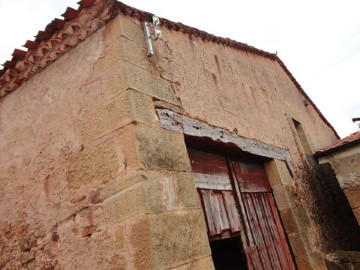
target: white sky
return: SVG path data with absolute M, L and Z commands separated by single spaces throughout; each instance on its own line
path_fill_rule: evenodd
M 359 129 L 350 119 L 360 115 L 360 0 L 354 0 L 304 0 L 300 1 L 278 0 L 238 0 L 206 1 L 184 0 L 178 1 L 150 0 L 123 0 L 126 4 L 155 14 L 161 17 L 189 25 L 219 36 L 226 37 L 239 41 L 269 52 L 276 52 L 306 92 L 338 132 L 341 138 Z M 11 54 L 15 48 L 20 48 L 28 39 L 32 40 L 39 30 L 43 30 L 48 23 L 56 17 L 61 18 L 61 14 L 70 6 L 77 9 L 77 0 L 0 0 L 0 63 L 10 60 Z

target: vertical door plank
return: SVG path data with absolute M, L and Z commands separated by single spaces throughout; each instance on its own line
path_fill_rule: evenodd
M 229 230 L 230 228 L 229 222 L 227 216 L 221 192 L 212 190 L 210 193 L 211 194 L 212 206 L 214 216 L 216 215 L 216 219 L 214 218 L 214 221 L 215 219 L 217 223 L 216 225 L 219 229 L 219 234 L 222 234 L 225 230 Z
M 212 236 L 216 235 L 216 232 L 215 223 L 213 219 L 212 212 L 212 208 L 211 206 L 209 190 L 199 190 L 200 193 L 202 197 L 204 205 L 205 214 L 208 226 L 209 231 L 209 235 Z
M 268 200 L 273 213 L 273 215 L 277 228 L 281 241 L 281 242 L 283 249 L 285 255 L 289 266 L 289 269 L 295 270 L 295 266 L 294 266 L 290 251 L 288 246 L 287 243 L 284 231 L 283 230 L 281 222 L 278 214 L 277 211 L 274 199 L 272 194 L 267 194 Z
M 247 208 L 252 231 L 254 236 L 254 241 L 258 251 L 264 269 L 272 269 L 269 256 L 267 252 L 260 226 L 254 206 L 252 200 L 252 196 L 253 198 L 254 194 L 244 193 L 243 196 L 246 208 Z
M 266 215 L 262 206 L 262 196 L 264 196 L 264 193 L 256 193 L 254 194 L 253 195 L 253 203 L 255 210 L 257 214 L 265 244 L 269 256 L 270 262 L 271 264 L 273 269 L 282 269 L 281 265 L 280 264 L 274 243 L 271 234 L 271 230 L 270 232 L 269 226 Z
M 234 168 L 235 162 L 229 159 L 228 162 L 231 169 L 230 170 L 231 175 L 234 182 L 235 195 L 238 200 L 240 208 L 241 221 L 243 225 L 242 228 L 243 228 L 240 232 L 241 237 L 244 249 L 246 255 L 247 263 L 249 269 L 262 269 L 258 267 L 262 266 L 259 260 L 258 254 L 254 243 L 252 233 L 250 229 L 249 219 L 248 218 L 244 204 L 241 194 L 239 186 L 236 179 L 237 179 L 236 174 Z
M 231 191 L 222 191 L 222 195 L 224 200 L 224 202 L 226 209 L 228 218 L 230 225 L 231 232 L 237 232 L 241 230 L 240 216 L 239 216 L 237 208 L 235 202 L 234 197 Z
M 282 266 L 283 269 L 292 269 L 288 267 L 287 259 L 283 251 L 281 241 L 278 232 L 275 221 L 274 220 L 272 210 L 268 200 L 268 194 L 262 198 L 264 204 L 263 205 L 267 215 L 269 227 L 271 231 L 272 236 L 275 243 L 275 248 L 278 255 L 279 261 Z

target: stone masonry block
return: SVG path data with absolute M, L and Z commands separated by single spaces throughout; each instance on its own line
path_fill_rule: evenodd
M 271 186 L 281 185 L 291 185 L 292 183 L 292 178 L 287 167 L 286 163 L 283 161 L 275 159 L 274 159 L 266 163 L 265 164 L 265 169 L 269 179 Z
M 105 29 L 103 33 L 103 38 L 104 44 L 106 47 L 113 43 L 114 41 L 118 39 L 122 36 L 122 32 L 121 21 L 122 21 L 121 16 L 116 16 L 115 18 L 106 24 Z
M 280 213 L 281 219 L 284 225 L 285 230 L 287 234 L 292 233 L 299 232 L 299 229 L 293 212 L 292 209 L 285 209 L 287 210 L 280 211 Z
M 183 134 L 178 133 L 162 129 L 153 129 L 140 127 L 135 130 L 136 135 L 138 156 L 143 165 L 147 168 L 154 169 L 159 169 L 175 171 L 190 171 L 190 164 L 184 141 Z
M 308 257 L 304 256 L 295 256 L 295 260 L 297 267 L 297 269 L 302 270 L 314 270 L 314 269 L 311 265 L 309 261 Z
M 144 69 L 148 70 L 150 72 L 155 75 L 159 75 L 159 72 L 154 68 L 154 64 L 150 61 L 149 62 L 149 57 L 147 57 L 147 51 L 144 47 L 140 46 L 137 44 L 126 38 L 122 37 L 117 41 L 115 42 L 120 42 L 120 44 L 124 58 L 124 60 Z
M 169 211 L 173 211 L 177 209 L 177 204 L 175 192 L 175 188 L 173 178 L 170 174 L 160 178 L 159 181 L 162 187 L 162 200 L 166 210 Z
M 85 142 L 90 142 L 109 133 L 125 126 L 133 122 L 150 123 L 155 123 L 157 118 L 156 117 L 154 106 L 150 97 L 135 91 L 129 90 L 123 92 L 118 96 L 111 100 L 101 105 L 97 108 L 83 116 L 78 122 L 79 131 L 81 136 Z
M 130 261 L 131 259 L 131 267 L 128 269 L 151 270 L 157 268 L 152 267 L 152 258 L 151 243 L 150 230 L 149 217 L 146 215 L 137 218 L 128 223 L 126 229 L 126 234 L 128 235 L 128 239 L 130 246 L 129 246 L 132 251 Z
M 191 270 L 215 270 L 213 260 L 211 256 L 209 256 L 204 258 L 203 258 L 194 262 L 195 263 L 189 264 L 192 266 L 188 269 Z
M 110 22 L 106 26 L 104 33 L 104 42 L 105 46 L 108 46 L 120 37 L 124 37 L 130 40 L 138 45 L 145 47 L 145 40 L 144 33 L 142 28 L 139 24 L 135 22 L 130 19 L 120 15 L 116 17 Z
M 345 189 L 343 190 L 347 198 L 351 208 L 359 208 L 360 206 L 360 186 L 349 189 Z
M 91 75 L 91 78 L 97 78 L 106 72 L 108 72 L 112 70 L 119 70 L 119 65 L 123 60 L 124 62 L 124 52 L 123 47 L 121 41 L 116 41 L 109 46 L 104 49 L 100 57 L 94 65 L 93 68 Z
M 291 248 L 295 256 L 303 256 L 306 254 L 306 250 L 301 236 L 300 233 L 292 233 L 287 235 L 290 243 Z
M 192 261 L 191 262 L 184 265 L 179 266 L 171 269 L 174 270 L 214 270 L 214 264 L 211 256 L 209 256 L 198 260 Z
M 159 75 L 158 71 L 154 70 L 154 65 L 147 56 L 147 50 L 142 46 L 140 46 L 132 41 L 124 37 L 120 37 L 108 46 L 105 50 L 102 58 L 99 63 L 103 68 L 105 72 L 110 68 L 117 68 L 118 64 L 122 61 L 126 61 L 149 71 L 154 74 Z
M 104 73 L 104 78 L 106 90 L 108 92 L 107 96 L 113 96 L 117 95 L 126 90 L 131 89 L 143 93 L 147 95 L 167 102 L 175 105 L 179 104 L 178 100 L 174 92 L 172 83 L 168 81 L 157 76 L 152 75 L 151 73 L 128 62 L 124 61 L 118 63 L 116 69 L 111 69 Z
M 146 181 L 150 179 L 150 178 L 149 174 L 143 171 L 136 171 L 130 174 L 119 178 L 106 184 L 106 185 L 99 190 L 99 197 L 100 201 L 103 201 L 108 198 L 140 182 Z
M 357 209 L 353 209 L 353 214 L 354 212 L 355 218 L 356 218 L 359 225 L 360 225 L 360 208 L 355 208 Z
M 137 122 L 149 124 L 153 124 L 159 121 L 158 120 L 155 110 L 153 102 L 151 97 L 136 91 L 130 90 L 128 90 L 129 94 L 129 99 L 131 107 L 131 117 Z
M 83 116 L 79 121 L 78 125 L 81 136 L 85 142 L 89 142 L 94 140 L 128 124 L 132 122 L 134 119 L 132 112 L 131 104 L 129 94 L 128 92 L 124 92 L 114 100 L 111 100 L 106 103 L 101 105 L 97 108 L 89 113 Z
M 209 256 L 211 252 L 209 246 L 206 227 L 202 212 L 200 209 L 199 211 L 195 211 L 179 213 L 166 213 L 150 216 L 150 227 L 154 269 L 170 268 L 171 266 L 175 266 L 193 259 Z
M 159 185 L 157 181 L 149 181 L 145 182 L 141 182 L 129 188 L 110 197 L 104 201 L 104 210 L 107 216 L 110 221 L 117 222 L 125 220 L 137 215 L 144 214 L 152 213 L 156 213 L 162 210 L 162 203 L 160 199 L 161 193 Z
M 121 16 L 118 16 L 107 25 L 104 32 L 103 31 L 105 48 L 97 62 L 92 73 L 92 77 L 95 78 L 111 69 L 119 69 L 119 63 L 125 60 L 150 71 L 155 71 L 152 67 L 147 55 L 144 34 L 142 28 L 131 21 Z
M 124 224 L 118 224 L 111 228 L 114 231 L 115 235 L 115 245 L 117 249 L 122 251 L 126 249 L 126 239 L 125 234 L 126 236 L 125 228 Z
M 182 207 L 185 208 L 199 208 L 201 207 L 200 202 L 200 200 L 196 189 L 194 180 L 192 176 L 192 173 L 188 172 L 175 172 L 173 173 L 175 188 L 177 204 Z
M 280 211 L 288 209 L 295 207 L 291 192 L 287 187 L 277 185 L 272 187 L 275 200 L 278 210 Z
M 141 163 L 137 153 L 137 146 L 138 142 L 137 142 L 135 125 L 129 125 L 124 128 L 121 131 L 119 136 L 119 140 L 121 145 L 122 152 L 124 153 L 127 171 L 129 172 L 134 171 L 141 169 L 145 168 L 144 167 Z
M 71 188 L 78 188 L 83 185 L 94 183 L 102 184 L 114 179 L 115 179 L 119 172 L 124 170 L 122 153 L 119 150 L 113 140 L 108 140 L 97 145 L 86 148 L 70 159 L 68 166 L 68 186 Z
M 310 257 L 311 265 L 312 265 L 312 269 L 323 270 L 328 270 L 328 268 L 326 266 L 324 258 L 324 254 L 322 253 L 316 252 L 312 252 L 309 257 Z
M 173 88 L 172 84 L 168 81 L 158 77 L 152 75 L 148 72 L 131 64 L 127 64 L 124 68 L 125 75 L 128 83 L 128 88 L 130 88 L 146 94 L 164 101 L 166 101 L 172 104 L 178 105 L 179 103 Z
M 121 17 L 122 36 L 123 36 L 135 43 L 141 46 L 146 47 L 145 41 L 144 34 L 142 27 L 138 21 L 133 21 L 130 19 L 123 17 Z

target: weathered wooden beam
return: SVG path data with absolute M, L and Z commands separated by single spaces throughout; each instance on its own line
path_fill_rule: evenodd
M 194 171 L 193 175 L 195 182 L 196 187 L 202 189 L 223 190 L 232 190 L 230 179 L 228 176 L 218 175 L 212 175 L 200 173 L 195 173 Z
M 162 127 L 169 130 L 183 133 L 190 136 L 210 138 L 215 141 L 226 143 L 231 143 L 237 146 L 241 150 L 248 153 L 263 157 L 285 161 L 291 173 L 292 173 L 291 158 L 289 151 L 286 150 L 279 147 L 254 140 L 242 137 L 227 130 L 220 128 L 211 126 L 205 123 L 177 113 L 166 109 L 157 109 L 157 113 Z

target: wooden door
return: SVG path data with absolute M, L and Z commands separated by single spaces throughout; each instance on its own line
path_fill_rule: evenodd
M 245 234 L 246 238 L 242 239 L 247 259 L 248 269 L 295 269 L 287 242 L 275 204 L 271 188 L 265 171 L 262 165 L 231 160 L 231 170 L 235 184 L 235 191 L 238 195 L 242 218 L 244 223 Z
M 264 270 L 273 269 L 295 269 L 277 211 L 266 173 L 262 165 L 232 160 L 224 155 L 205 152 L 189 149 L 189 154 L 194 178 L 205 216 L 208 229 L 209 241 L 239 236 L 240 234 L 247 262 L 248 269 Z

